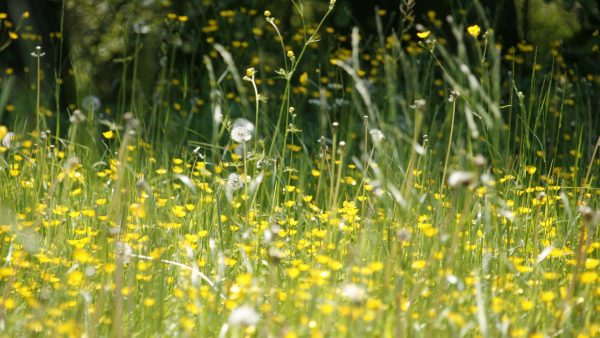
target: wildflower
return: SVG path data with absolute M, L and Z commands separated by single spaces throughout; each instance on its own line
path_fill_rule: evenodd
M 550 291 L 545 291 L 540 294 L 540 299 L 544 302 L 551 302 L 554 300 L 556 296 L 554 292 Z
M 429 36 L 431 32 L 429 31 L 424 31 L 423 32 L 419 32 L 418 31 L 417 36 L 422 39 L 427 39 Z
M 93 95 L 89 95 L 85 97 L 84 97 L 82 101 L 82 106 L 85 110 L 90 111 L 94 111 L 98 112 L 101 107 L 101 102 L 99 98 Z
M 418 99 L 414 101 L 413 105 L 410 106 L 410 108 L 418 110 L 422 110 L 426 105 L 426 101 L 423 99 Z
M 473 38 L 477 39 L 481 31 L 481 30 L 480 26 L 476 25 L 471 25 L 473 26 L 469 26 L 467 29 L 468 34 L 472 36 Z
M 128 263 L 130 259 L 130 258 L 133 254 L 133 251 L 131 247 L 126 243 L 122 242 L 118 242 L 117 244 L 116 242 L 116 254 L 119 259 L 124 263 Z
M 460 186 L 468 186 L 473 184 L 475 180 L 475 176 L 473 173 L 464 171 L 456 171 L 451 173 L 448 179 L 448 185 L 453 188 Z
M 237 173 L 232 173 L 228 176 L 227 183 L 227 187 L 233 189 L 231 190 L 236 190 L 241 188 L 243 185 L 241 178 Z
M 448 99 L 448 102 L 451 103 L 455 102 L 455 101 L 460 95 L 460 93 L 459 92 L 455 90 L 451 90 L 450 95 Z
M 229 324 L 233 326 L 240 327 L 254 326 L 259 322 L 260 318 L 259 314 L 251 307 L 244 305 L 234 309 L 231 313 L 228 320 Z
M 529 300 L 525 299 L 521 300 L 521 307 L 524 311 L 528 311 L 534 308 L 535 307 L 535 303 Z
M 72 124 L 78 124 L 83 122 L 86 120 L 86 116 L 78 109 L 76 109 L 70 117 L 69 120 Z
M 40 46 L 36 46 L 35 48 L 35 52 L 32 52 L 31 55 L 33 57 L 40 58 L 38 57 L 42 57 L 46 54 L 43 52 L 42 51 L 42 47 Z
M 594 271 L 585 271 L 587 272 L 583 272 L 580 277 L 580 280 L 582 284 L 593 284 L 596 280 L 598 277 L 598 273 Z
M 111 130 L 104 132 L 101 134 L 107 139 L 112 139 L 114 136 L 114 132 Z
M 250 78 L 254 76 L 256 73 L 256 72 L 255 68 L 251 67 L 247 69 L 246 70 L 246 76 Z
M 373 143 L 378 144 L 385 139 L 385 136 L 381 130 L 377 129 L 371 129 L 369 132 L 370 135 L 372 139 Z
M 348 300 L 355 303 L 360 303 L 366 299 L 367 293 L 364 287 L 353 283 L 349 283 L 342 286 L 341 291 L 342 296 Z
M 254 124 L 246 119 L 238 118 L 233 123 L 233 127 L 231 130 L 231 139 L 235 142 L 240 143 L 249 142 L 252 138 L 252 134 L 254 131 Z
M 241 143 L 247 142 L 251 140 L 252 136 L 248 129 L 243 126 L 237 126 L 232 129 L 231 133 L 231 137 L 234 142 Z
M 292 50 L 288 50 L 286 54 L 288 58 L 294 58 L 295 55 L 293 51 Z
M 264 16 L 268 18 L 271 17 L 271 12 L 269 10 L 265 10 L 264 12 Z

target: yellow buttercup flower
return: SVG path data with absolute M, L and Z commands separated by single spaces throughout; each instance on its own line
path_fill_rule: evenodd
M 111 130 L 104 132 L 101 134 L 107 139 L 112 139 L 114 136 L 114 132 Z
M 419 38 L 424 39 L 428 38 L 431 32 L 429 31 L 426 31 L 422 32 L 418 32 L 417 35 Z
M 472 36 L 472 37 L 476 39 L 479 35 L 481 31 L 481 29 L 479 25 L 471 25 L 473 26 L 469 26 L 467 29 L 468 34 Z

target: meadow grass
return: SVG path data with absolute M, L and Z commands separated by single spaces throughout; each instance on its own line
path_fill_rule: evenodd
M 227 42 L 227 30 L 212 38 L 210 51 L 178 65 L 179 37 L 190 20 L 186 15 L 167 14 L 165 26 L 168 34 L 152 95 L 142 94 L 138 61 L 143 35 L 130 33 L 131 58 L 123 61 L 115 104 L 106 108 L 84 88 L 76 88 L 81 101 L 68 109 L 69 119 L 58 123 L 44 103 L 59 98 L 60 84 L 49 86 L 47 95 L 41 82 L 43 51 L 34 49 L 32 74 L 35 127 L 10 112 L 16 108 L 0 94 L 2 113 L 11 114 L 11 125 L 0 127 L 0 336 L 368 337 L 477 337 L 592 337 L 600 335 L 600 265 L 598 164 L 598 75 L 579 78 L 558 55 L 540 65 L 535 47 L 525 44 L 509 49 L 498 45 L 480 7 L 475 6 L 476 22 L 448 20 L 453 35 L 444 38 L 434 16 L 414 35 L 413 1 L 404 1 L 399 28 L 391 30 L 382 11 L 375 17 L 378 36 L 362 36 L 358 28 L 339 38 L 327 23 L 337 6 L 333 0 L 316 22 L 307 22 L 302 1 L 291 1 L 302 24 L 296 33 L 281 31 L 277 13 L 242 10 L 222 14 L 202 29 L 232 26 L 231 16 L 246 24 L 257 24 L 272 46 L 250 45 L 248 53 L 238 51 L 241 45 Z M 6 71 L 0 84 L 6 90 L 14 84 L 12 72 Z M 190 68 L 203 59 L 202 78 Z

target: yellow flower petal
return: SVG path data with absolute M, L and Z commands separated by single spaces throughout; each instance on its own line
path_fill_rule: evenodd
M 114 136 L 114 132 L 111 130 L 104 132 L 101 134 L 107 139 L 112 139 Z
M 429 31 L 426 31 L 422 32 L 418 32 L 417 35 L 419 38 L 424 39 L 428 38 L 431 32 Z

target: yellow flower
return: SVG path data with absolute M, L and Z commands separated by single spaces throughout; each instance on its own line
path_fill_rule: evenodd
M 547 292 L 542 292 L 540 296 L 540 299 L 545 302 L 550 302 L 554 300 L 555 296 L 554 292 L 550 291 L 545 291 Z
M 426 261 L 422 260 L 416 260 L 418 261 L 414 261 L 411 265 L 411 269 L 412 268 L 416 270 L 420 270 L 424 268 L 427 264 Z
M 481 29 L 479 25 L 471 25 L 473 26 L 469 26 L 467 29 L 468 34 L 472 36 L 472 37 L 476 39 L 479 35 L 481 31 Z
M 148 307 L 152 307 L 156 302 L 156 300 L 152 298 L 145 298 L 143 302 L 144 306 Z
M 101 134 L 107 139 L 112 139 L 114 136 L 114 132 L 111 130 L 104 132 Z
M 595 282 L 595 281 L 598 277 L 598 273 L 596 272 L 591 271 L 587 271 L 583 273 L 582 273 L 580 277 L 580 279 L 581 283 L 586 284 L 591 284 Z
M 521 300 L 521 306 L 524 311 L 528 311 L 534 308 L 535 307 L 535 303 L 529 300 L 525 299 Z
M 422 39 L 427 39 L 429 36 L 431 32 L 429 31 L 425 31 L 423 32 L 419 32 L 418 31 L 417 36 Z

